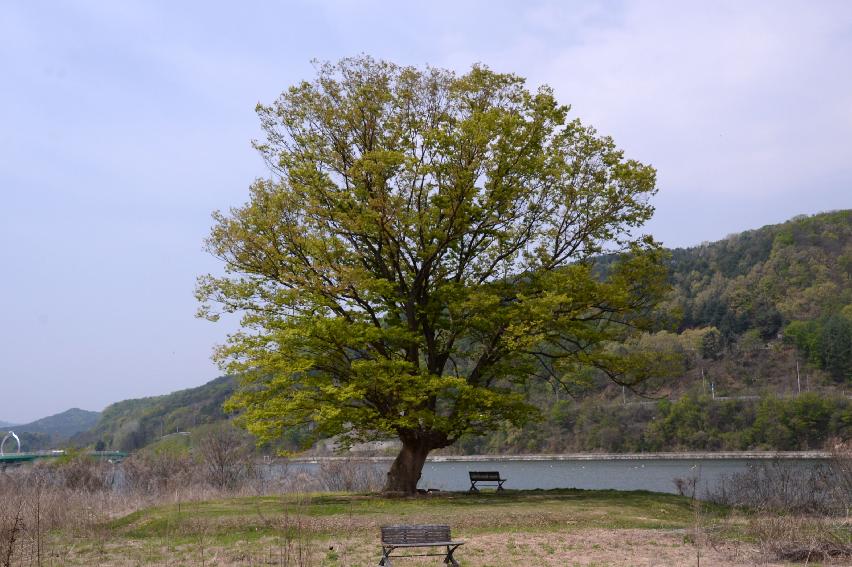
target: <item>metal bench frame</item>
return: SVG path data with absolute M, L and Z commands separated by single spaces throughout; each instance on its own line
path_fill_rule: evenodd
M 492 483 L 496 483 L 497 487 L 497 491 L 503 491 L 503 483 L 507 481 L 507 479 L 500 478 L 500 475 L 498 471 L 469 471 L 469 474 L 471 485 L 469 492 L 480 492 L 476 485 L 483 482 Z
M 453 555 L 457 548 L 465 543 L 461 541 L 452 541 L 449 525 L 393 525 L 381 527 L 382 557 L 379 562 L 379 567 L 391 567 L 391 555 L 394 550 L 401 549 L 432 547 L 445 547 L 446 551 L 435 553 L 428 553 L 397 555 L 393 557 L 444 556 L 443 562 L 454 567 L 460 567 Z

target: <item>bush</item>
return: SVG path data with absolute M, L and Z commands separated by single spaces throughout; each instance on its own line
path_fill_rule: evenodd
M 832 514 L 837 515 L 845 513 L 848 500 L 838 499 L 839 478 L 837 469 L 830 463 L 814 466 L 801 466 L 793 461 L 772 460 L 771 462 L 749 467 L 748 472 L 731 474 L 708 495 L 710 500 L 720 504 L 775 514 Z
M 326 490 L 334 492 L 377 492 L 383 488 L 384 475 L 372 461 L 347 458 L 332 460 L 325 460 L 321 462 L 317 473 L 322 487 Z
M 108 490 L 113 486 L 114 478 L 114 469 L 111 463 L 84 455 L 71 454 L 48 465 L 35 467 L 40 472 L 46 472 L 50 483 L 72 490 L 77 490 L 90 493 Z
M 128 492 L 144 495 L 152 495 L 163 494 L 191 485 L 195 480 L 195 467 L 189 454 L 173 451 L 141 451 L 132 455 L 123 462 L 122 467 L 124 474 L 124 486 Z
M 751 518 L 748 522 L 746 530 L 747 534 L 758 543 L 764 554 L 775 559 L 808 563 L 841 559 L 852 559 L 852 537 L 847 527 L 832 519 L 796 516 L 761 515 Z
M 215 488 L 224 489 L 233 489 L 243 482 L 255 476 L 254 456 L 245 433 L 238 430 L 228 421 L 211 427 L 197 434 L 194 444 L 206 482 Z

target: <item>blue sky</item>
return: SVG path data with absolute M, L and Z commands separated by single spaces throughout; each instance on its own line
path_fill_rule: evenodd
M 474 61 L 527 77 L 531 85 L 548 83 L 577 116 L 613 137 L 629 156 L 655 165 L 659 172 L 657 214 L 647 229 L 669 246 L 688 246 L 805 213 L 852 207 L 852 2 L 464 2 L 375 2 L 46 2 L 6 0 L 0 10 L 0 419 L 22 422 L 76 406 L 96 410 L 123 398 L 159 394 L 204 383 L 219 373 L 208 357 L 230 328 L 195 319 L 195 277 L 219 267 L 201 248 L 213 211 L 244 202 L 250 180 L 266 173 L 249 142 L 260 135 L 254 105 L 270 101 L 290 84 L 313 76 L 312 61 L 365 53 L 407 64 L 430 64 L 465 71 Z

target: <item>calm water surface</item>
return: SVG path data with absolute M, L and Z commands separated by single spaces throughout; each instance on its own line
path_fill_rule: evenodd
M 673 479 L 678 478 L 697 477 L 700 495 L 715 488 L 727 477 L 734 473 L 746 472 L 749 466 L 759 466 L 769 461 L 742 459 L 702 459 L 686 460 L 654 459 L 626 460 L 600 460 L 502 461 L 456 462 L 426 462 L 419 487 L 446 490 L 466 490 L 470 486 L 468 470 L 486 470 L 499 471 L 502 477 L 508 479 L 503 487 L 518 489 L 543 489 L 566 488 L 632 490 L 644 490 L 673 493 L 677 492 Z M 821 461 L 814 459 L 790 461 L 796 467 L 817 467 Z
M 468 471 L 499 471 L 502 478 L 509 479 L 503 486 L 508 489 L 554 489 L 559 488 L 641 490 L 671 493 L 678 493 L 673 479 L 696 477 L 698 481 L 698 493 L 702 495 L 716 488 L 731 474 L 745 472 L 751 467 L 771 463 L 769 459 L 731 458 L 638 458 L 598 459 L 586 457 L 582 459 L 488 460 L 465 461 L 448 458 L 426 461 L 418 488 L 457 491 L 467 490 L 470 486 Z M 817 467 L 826 460 L 816 458 L 785 459 L 785 463 L 795 467 Z M 382 460 L 373 464 L 384 473 L 390 466 L 390 460 Z M 310 471 L 316 469 L 317 463 L 301 463 L 296 466 Z

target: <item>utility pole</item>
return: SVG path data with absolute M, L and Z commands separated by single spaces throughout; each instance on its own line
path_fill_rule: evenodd
M 625 387 L 626 386 L 622 385 L 622 389 L 623 405 L 626 405 L 626 394 Z
M 797 395 L 801 395 L 801 382 L 800 377 L 799 362 L 797 358 L 796 360 L 796 364 L 797 386 Z

